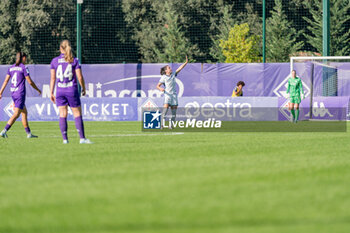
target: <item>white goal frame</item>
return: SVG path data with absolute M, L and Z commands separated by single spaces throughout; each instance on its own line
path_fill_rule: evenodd
M 326 60 L 330 59 L 337 60 L 350 60 L 350 56 L 305 56 L 301 57 L 290 57 L 290 70 L 291 72 L 294 68 L 294 61 L 299 60 Z
M 313 60 L 324 60 L 322 61 L 331 60 L 349 60 L 350 62 L 350 56 L 302 56 L 298 57 L 290 57 L 290 71 L 291 73 L 294 69 L 294 65 L 295 61 L 300 60 L 308 61 Z M 310 116 L 309 114 L 310 120 L 312 120 L 313 104 L 313 77 L 310 77 L 312 78 L 311 83 L 312 81 L 310 88 Z M 313 76 L 313 74 L 311 75 Z

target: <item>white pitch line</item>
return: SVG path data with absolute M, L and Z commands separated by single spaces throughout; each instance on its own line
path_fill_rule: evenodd
M 91 135 L 87 135 L 87 138 L 91 137 L 94 138 L 113 137 L 125 137 L 142 136 L 168 136 L 181 135 L 185 134 L 182 132 L 176 132 L 172 133 L 153 133 L 135 134 L 113 134 Z M 39 134 L 39 138 L 61 138 L 61 136 L 57 135 L 52 135 L 40 136 Z
M 138 134 L 118 134 L 102 135 L 89 135 L 89 137 L 98 137 L 96 138 L 101 137 L 124 137 L 141 136 L 167 136 L 178 135 L 182 135 L 185 133 L 181 132 L 176 132 L 178 133 L 161 133 L 155 134 L 157 133 Z

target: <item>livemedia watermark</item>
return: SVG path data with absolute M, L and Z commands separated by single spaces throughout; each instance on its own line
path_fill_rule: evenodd
M 158 130 L 180 132 L 272 132 L 346 132 L 347 128 L 347 108 L 328 108 L 326 112 L 330 114 L 317 114 L 321 112 L 317 109 L 303 108 L 299 108 L 299 115 L 298 120 L 294 118 L 288 109 L 274 108 L 254 108 L 250 107 L 237 109 L 227 108 L 179 108 L 175 111 L 170 109 L 166 110 L 162 108 L 142 109 L 142 130 L 147 131 Z M 310 109 L 313 114 L 310 115 Z

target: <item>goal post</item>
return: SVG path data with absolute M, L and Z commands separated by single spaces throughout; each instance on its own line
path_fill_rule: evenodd
M 350 56 L 302 56 L 300 57 L 290 57 L 290 70 L 291 72 L 294 68 L 294 65 L 295 61 L 309 61 L 316 60 L 320 61 L 335 60 L 344 60 L 342 61 L 348 60 L 349 63 L 350 61 Z
M 309 113 L 309 118 L 312 119 L 313 117 L 313 109 L 317 103 L 314 103 L 314 98 L 317 97 L 342 96 L 350 96 L 350 56 L 302 56 L 300 57 L 290 57 L 290 71 L 296 70 L 297 74 L 303 81 L 303 83 L 307 84 L 309 89 L 309 93 L 305 93 L 307 97 L 310 97 Z

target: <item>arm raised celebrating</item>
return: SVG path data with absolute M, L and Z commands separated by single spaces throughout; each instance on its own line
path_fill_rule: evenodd
M 187 65 L 188 61 L 188 57 L 186 55 L 186 59 L 185 63 L 184 63 L 176 70 L 176 74 L 177 74 Z

